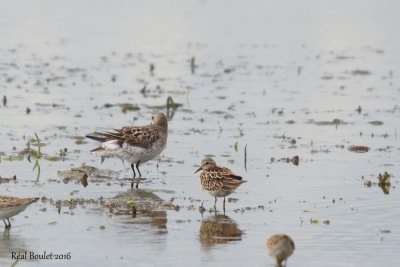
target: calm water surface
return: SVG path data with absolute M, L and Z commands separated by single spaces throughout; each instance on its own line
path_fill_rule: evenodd
M 340 1 L 333 4 L 329 1 L 284 1 L 225 2 L 197 1 L 49 1 L 36 2 L 2 1 L 0 28 L 0 97 L 7 96 L 7 104 L 0 103 L 0 176 L 5 179 L 16 175 L 18 180 L 0 183 L 0 194 L 43 197 L 40 201 L 12 219 L 13 228 L 0 237 L 0 266 L 50 266 L 56 263 L 66 266 L 171 266 L 275 266 L 265 250 L 265 240 L 274 233 L 287 233 L 295 239 L 296 249 L 287 266 L 398 266 L 400 238 L 398 179 L 400 167 L 400 131 L 399 36 L 397 31 L 399 3 L 395 1 Z M 88 152 L 97 144 L 81 138 L 87 133 L 132 124 L 137 125 L 148 124 L 155 109 L 166 112 L 165 104 L 169 95 L 180 104 L 169 123 L 168 147 L 159 158 L 142 165 L 141 171 L 144 177 L 139 190 L 130 190 L 131 169 L 117 158 L 102 162 Z M 193 174 L 205 154 L 215 156 L 218 163 L 228 167 L 249 181 L 230 196 L 225 215 L 198 211 L 202 201 L 207 211 L 213 204 L 213 198 L 201 190 L 197 175 Z M 39 178 L 33 163 L 18 155 L 34 137 L 35 131 L 42 141 Z M 63 173 L 84 164 L 98 168 L 99 173 L 89 177 L 87 187 L 82 186 L 78 178 L 64 179 Z M 19 252 L 70 254 L 70 260 L 13 260 L 10 253 Z M 389 172 L 391 185 L 384 190 L 378 186 L 378 175 Z M 354 145 L 369 146 L 367 153 L 350 152 L 348 148 Z M 139 205 L 135 219 L 126 205 L 130 201 Z M 122 111 L 121 103 L 133 103 L 135 111 Z M 191 74 L 189 61 L 195 56 L 196 70 Z M 299 166 L 286 162 L 294 156 L 299 156 Z M 150 74 L 150 64 L 155 66 Z

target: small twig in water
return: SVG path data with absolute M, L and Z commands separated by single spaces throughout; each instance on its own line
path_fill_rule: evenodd
M 247 145 L 246 143 L 244 150 L 244 164 L 246 172 L 247 172 Z
M 41 143 L 39 138 L 37 134 L 38 133 L 34 133 L 35 135 L 38 148 L 37 151 L 33 150 L 32 150 L 31 154 L 34 156 L 35 160 L 35 164 L 33 168 L 33 170 L 37 169 L 37 180 L 39 179 L 41 170 L 39 160 L 41 157 Z

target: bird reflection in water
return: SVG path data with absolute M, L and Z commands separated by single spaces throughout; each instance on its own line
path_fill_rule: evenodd
M 107 208 L 110 214 L 120 216 L 119 220 L 122 225 L 150 225 L 154 233 L 161 234 L 167 234 L 167 213 L 164 207 L 162 206 L 163 200 L 151 191 L 137 189 L 124 192 L 117 195 L 113 198 L 103 202 L 103 206 Z
M 20 234 L 10 233 L 10 229 L 4 229 L 4 233 L 0 233 L 0 266 L 10 266 L 10 257 L 11 253 L 22 254 L 26 251 L 30 249 L 29 248 L 26 243 L 26 239 L 22 236 L 18 235 Z M 15 266 L 18 261 L 17 259 L 11 266 Z
M 199 232 L 200 241 L 203 247 L 207 248 L 212 246 L 215 244 L 226 244 L 233 241 L 238 241 L 242 240 L 243 231 L 239 229 L 237 223 L 226 215 L 218 214 L 202 220 L 200 227 Z

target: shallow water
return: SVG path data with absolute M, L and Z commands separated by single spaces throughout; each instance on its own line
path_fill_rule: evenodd
M 398 266 L 399 229 L 398 182 L 400 151 L 399 141 L 400 87 L 397 73 L 399 69 L 399 37 L 397 30 L 396 1 L 338 3 L 327 8 L 328 2 L 307 1 L 295 4 L 285 1 L 277 3 L 259 1 L 250 7 L 238 1 L 229 4 L 204 1 L 134 2 L 47 1 L 24 3 L 5 1 L 0 18 L 0 34 L 5 37 L 0 46 L 0 97 L 7 96 L 6 105 L 0 103 L 0 176 L 7 179 L 16 174 L 16 181 L 1 180 L 0 193 L 19 196 L 39 196 L 43 198 L 12 219 L 12 228 L 0 237 L 0 266 L 12 266 L 11 252 L 22 251 L 71 255 L 71 260 L 34 260 L 34 266 L 49 266 L 55 263 L 71 266 L 118 266 L 132 263 L 136 266 L 242 266 L 244 262 L 251 266 L 274 266 L 265 249 L 266 238 L 275 233 L 288 233 L 296 242 L 296 251 L 288 261 L 288 266 Z M 128 164 L 116 159 L 107 159 L 101 164 L 100 159 L 88 152 L 97 145 L 92 140 L 81 139 L 86 133 L 132 124 L 137 125 L 148 124 L 155 109 L 165 111 L 168 95 L 180 104 L 169 123 L 168 146 L 159 159 L 143 164 L 140 190 L 130 190 L 131 171 Z M 200 189 L 198 175 L 193 174 L 204 155 L 214 155 L 218 162 L 249 180 L 228 198 L 226 215 L 209 213 L 214 199 Z M 40 177 L 34 167 L 35 161 L 19 154 L 30 144 L 35 151 L 35 131 L 41 140 Z M 378 184 L 378 175 L 387 171 L 391 176 L 391 184 L 385 192 Z M 92 171 L 84 187 L 81 180 L 83 164 Z M 366 153 L 349 152 L 349 146 L 369 146 Z M 13 266 L 33 266 L 33 261 L 20 260 Z M 189 62 L 194 55 L 197 66 L 192 74 Z M 300 157 L 298 166 L 286 161 L 295 156 Z M 133 103 L 132 110 L 123 110 L 122 103 Z M 200 215 L 199 208 L 203 200 L 206 212 Z M 132 215 L 132 204 L 137 207 L 136 216 Z

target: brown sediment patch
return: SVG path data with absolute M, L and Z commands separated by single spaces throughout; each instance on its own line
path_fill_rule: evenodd
M 89 198 L 54 199 L 50 198 L 42 197 L 42 202 L 56 207 L 58 213 L 73 214 L 72 210 L 78 207 L 86 207 L 89 205 L 100 206 L 107 210 L 110 216 L 120 216 L 120 222 L 126 224 L 149 224 L 162 233 L 166 233 L 167 215 L 166 210 L 174 209 L 167 205 L 163 205 L 164 201 L 154 193 L 157 190 L 145 190 L 137 189 L 121 193 L 112 198 L 106 198 L 101 197 L 97 199 Z M 77 190 L 70 192 L 71 196 L 75 194 Z M 42 209 L 41 212 L 46 212 L 48 209 Z M 161 191 L 171 193 L 170 191 L 164 191 Z
M 95 167 L 87 165 L 83 165 L 79 167 L 74 167 L 70 169 L 57 172 L 58 176 L 62 178 L 64 183 L 69 183 L 70 181 L 74 181 L 77 183 L 81 183 L 86 188 L 88 181 L 89 176 L 92 182 L 107 181 L 111 179 L 119 177 L 119 173 L 117 172 L 106 169 L 99 169 Z M 84 178 L 86 174 L 87 178 Z
M 44 197 L 41 198 L 42 203 L 48 203 L 53 206 L 57 208 L 59 213 L 60 213 L 62 208 L 74 209 L 78 206 L 85 206 L 89 204 L 95 204 L 99 205 L 103 202 L 103 198 L 96 199 L 88 198 L 90 199 L 84 198 L 78 198 L 62 199 L 64 200 L 50 198 Z
M 364 153 L 368 152 L 370 148 L 367 146 L 357 145 L 353 145 L 349 147 L 348 150 L 352 152 L 363 153 Z
M 125 192 L 121 193 L 112 198 L 108 199 L 103 202 L 103 206 L 109 209 L 109 213 L 116 215 L 125 213 L 130 214 L 133 205 L 137 211 L 150 210 L 170 210 L 175 209 L 176 206 L 171 203 L 173 202 L 166 202 L 161 198 L 154 193 L 156 192 L 173 193 L 173 191 L 163 190 L 152 190 L 136 189 L 132 189 Z
M 149 224 L 159 231 L 159 233 L 166 233 L 167 215 L 166 210 L 177 210 L 175 205 L 166 202 L 155 194 L 156 190 L 150 190 L 134 189 L 117 195 L 113 198 L 105 200 L 102 204 L 103 207 L 107 209 L 110 215 L 115 216 L 121 216 L 121 222 L 125 224 Z

